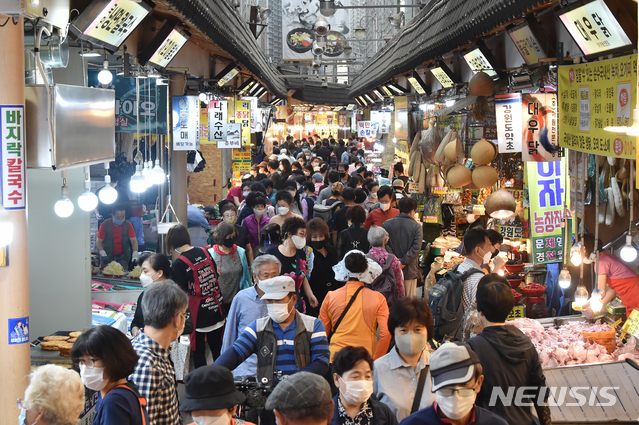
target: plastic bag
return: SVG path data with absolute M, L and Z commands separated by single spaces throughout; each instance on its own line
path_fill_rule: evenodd
M 427 129 L 422 131 L 422 137 L 419 143 L 419 148 L 422 156 L 422 160 L 424 163 L 435 164 L 436 162 L 435 158 L 435 154 L 441 142 L 441 136 L 439 130 L 436 126 L 432 125 Z

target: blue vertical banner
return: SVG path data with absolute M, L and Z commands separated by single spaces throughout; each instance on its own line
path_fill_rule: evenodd
M 8 345 L 14 345 L 21 344 L 29 342 L 29 317 L 15 318 L 8 318 L 8 332 L 9 338 Z

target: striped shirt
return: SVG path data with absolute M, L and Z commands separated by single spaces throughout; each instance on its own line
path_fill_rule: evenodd
M 294 343 L 296 327 L 295 319 L 284 331 L 278 323 L 273 322 L 273 327 L 277 342 L 277 351 L 276 370 L 281 371 L 283 375 L 291 375 L 299 371 L 298 370 L 295 362 Z M 314 319 L 314 327 L 310 342 L 311 354 L 311 363 L 319 362 L 329 365 L 329 352 L 328 343 L 325 330 L 322 322 L 318 319 Z M 246 328 L 232 347 L 243 362 L 252 354 L 257 352 L 258 344 L 256 330 L 256 321 L 252 321 Z

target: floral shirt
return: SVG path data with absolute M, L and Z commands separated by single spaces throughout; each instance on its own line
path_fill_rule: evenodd
M 391 267 L 393 271 L 397 285 L 398 291 L 398 298 L 402 298 L 405 297 L 405 292 L 404 279 L 401 267 L 398 259 L 396 256 L 392 263 Z M 379 263 L 381 259 L 385 261 L 389 254 L 384 248 L 378 247 L 372 247 L 368 252 L 370 256 L 372 256 L 375 261 Z
M 339 423 L 342 425 L 371 425 L 373 416 L 373 411 L 371 406 L 368 400 L 364 403 L 361 409 L 355 418 L 351 418 L 347 413 L 340 400 L 338 396 L 338 401 Z

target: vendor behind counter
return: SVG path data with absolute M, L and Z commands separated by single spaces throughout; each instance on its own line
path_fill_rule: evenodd
M 599 291 L 603 292 L 601 304 L 601 309 L 605 309 L 606 305 L 618 296 L 626 308 L 627 317 L 629 317 L 633 309 L 639 309 L 639 276 L 618 258 L 610 254 L 600 253 L 599 260 L 597 283 L 597 287 Z M 594 244 L 595 240 L 593 234 L 586 234 L 584 237 L 584 244 L 587 255 L 591 255 L 594 250 Z M 598 239 L 598 250 L 602 251 L 602 242 Z M 592 309 L 589 302 L 582 307 Z M 593 262 L 587 258 L 584 262 Z

